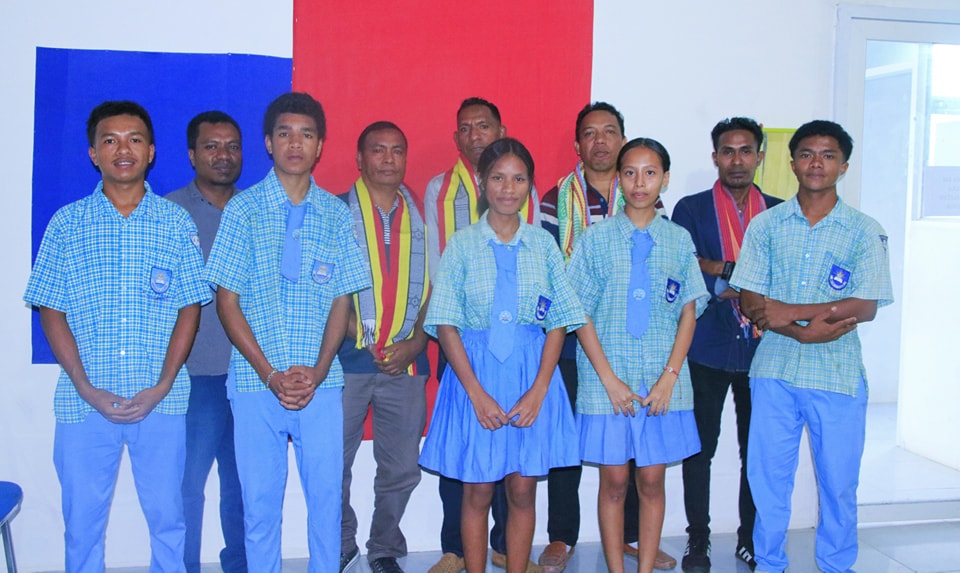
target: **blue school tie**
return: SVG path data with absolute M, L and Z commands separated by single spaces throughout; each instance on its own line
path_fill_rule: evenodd
M 300 272 L 302 253 L 302 244 L 300 238 L 300 233 L 304 220 L 307 207 L 305 201 L 296 207 L 291 201 L 287 199 L 285 206 L 287 213 L 286 227 L 280 267 L 281 275 L 294 283 L 298 281 Z
M 495 357 L 502 363 L 513 353 L 514 336 L 518 303 L 517 298 L 517 278 L 516 273 L 517 247 L 494 243 L 491 239 L 490 244 L 493 250 L 496 261 L 497 271 L 493 302 L 490 321 L 490 327 L 488 347 Z
M 641 338 L 648 326 L 650 311 L 650 278 L 646 262 L 654 243 L 648 232 L 635 230 L 632 236 L 633 243 L 630 279 L 627 294 L 627 310 L 626 325 L 628 333 L 637 339 Z

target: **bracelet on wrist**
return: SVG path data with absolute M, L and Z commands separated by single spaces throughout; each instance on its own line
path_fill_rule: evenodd
M 265 380 L 265 384 L 269 389 L 272 380 L 275 375 L 280 373 L 277 369 L 272 369 L 270 373 L 268 375 Z
M 678 378 L 679 378 L 679 371 L 669 366 L 664 366 L 663 371 L 667 373 L 672 374 Z

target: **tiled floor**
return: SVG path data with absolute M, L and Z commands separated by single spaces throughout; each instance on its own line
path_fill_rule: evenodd
M 860 573 L 960 573 L 960 473 L 895 446 L 896 404 L 872 404 L 868 411 L 867 441 L 862 464 L 859 494 L 860 507 L 859 558 L 855 568 Z M 792 573 L 813 573 L 818 571 L 814 559 L 815 532 L 811 529 L 790 531 L 787 549 Z M 750 570 L 733 556 L 736 534 L 715 534 L 713 538 L 712 573 L 746 573 Z M 607 572 L 599 542 L 579 544 L 567 568 L 570 573 L 598 573 Z M 400 561 L 407 573 L 425 573 L 440 557 L 440 552 L 419 552 Z M 661 547 L 679 559 L 685 547 L 686 537 L 664 537 Z M 283 562 L 283 573 L 307 572 L 307 560 L 289 559 Z M 145 573 L 147 568 L 108 569 L 109 573 Z M 370 571 L 364 558 L 350 573 L 365 573 Z M 219 573 L 219 567 L 211 564 L 204 567 L 203 573 Z M 629 558 L 625 562 L 627 572 L 635 570 L 636 562 Z M 488 565 L 487 572 L 503 571 Z M 534 560 L 542 547 L 536 546 Z
M 860 528 L 860 554 L 855 569 L 860 573 L 960 573 L 960 521 L 902 526 L 889 526 Z M 788 540 L 787 552 L 790 560 L 790 572 L 811 573 L 818 571 L 813 556 L 814 530 L 791 530 Z M 749 573 L 749 568 L 734 557 L 736 534 L 713 535 L 712 573 Z M 579 546 L 568 564 L 567 573 L 599 573 L 607 571 L 599 543 L 586 543 Z M 441 557 L 439 552 L 414 553 L 399 562 L 407 573 L 424 573 Z M 684 537 L 670 537 L 663 540 L 661 547 L 679 559 L 687 541 Z M 284 560 L 283 573 L 299 573 L 307 571 L 307 560 Z M 370 570 L 364 558 L 349 573 L 366 573 Z M 146 569 L 111 569 L 110 573 L 141 573 Z M 625 562 L 626 571 L 635 571 L 637 561 L 627 558 Z M 221 571 L 215 565 L 204 569 L 204 573 L 213 573 Z M 503 572 L 489 564 L 485 570 L 489 573 Z M 536 547 L 538 553 L 543 547 Z M 679 566 L 674 570 L 680 572 Z

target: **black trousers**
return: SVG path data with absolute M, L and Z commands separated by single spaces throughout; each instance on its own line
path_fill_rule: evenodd
M 682 461 L 682 470 L 685 510 L 688 523 L 687 532 L 690 536 L 710 536 L 709 523 L 711 464 L 716 451 L 721 428 L 721 417 L 728 389 L 732 389 L 735 407 L 740 462 L 739 511 L 740 525 L 738 532 L 739 543 L 753 549 L 752 537 L 756 510 L 746 476 L 749 428 L 751 406 L 748 374 L 719 370 L 688 361 L 694 396 L 694 413 L 701 443 L 701 452 Z

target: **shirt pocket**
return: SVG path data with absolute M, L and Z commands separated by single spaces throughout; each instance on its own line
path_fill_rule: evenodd
M 829 251 L 824 253 L 820 267 L 814 280 L 818 286 L 818 293 L 827 301 L 839 300 L 850 297 L 854 289 L 853 285 L 856 278 L 854 265 L 849 260 L 838 258 Z
M 146 253 L 141 269 L 141 288 L 143 296 L 150 308 L 161 307 L 168 305 L 175 306 L 178 299 L 178 290 L 180 283 L 180 270 L 179 258 L 175 253 L 161 249 L 156 249 Z
M 684 268 L 676 261 L 668 260 L 663 263 L 662 268 L 650 269 L 651 287 L 651 320 L 665 320 L 675 325 L 683 305 L 683 300 L 686 295 L 686 290 L 689 286 L 684 275 Z

